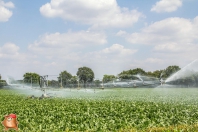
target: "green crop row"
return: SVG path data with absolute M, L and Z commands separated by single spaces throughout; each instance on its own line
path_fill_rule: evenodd
M 19 131 L 39 132 L 47 132 L 80 131 L 120 131 L 146 131 L 148 130 L 157 131 L 156 127 L 160 129 L 172 126 L 191 126 L 198 123 L 198 105 L 195 103 L 190 104 L 184 103 L 171 102 L 149 101 L 139 100 L 116 99 L 116 96 L 112 95 L 112 97 L 108 96 L 108 98 L 97 99 L 81 98 L 83 99 L 73 98 L 69 98 L 63 99 L 57 98 L 45 99 L 41 100 L 37 99 L 29 99 L 25 96 L 18 95 L 7 90 L 0 90 L 0 109 L 1 121 L 3 121 L 5 115 L 12 113 L 17 113 L 17 119 L 19 122 Z M 3 125 L 0 126 L 0 131 L 3 130 Z M 184 129 L 183 127 L 179 128 Z

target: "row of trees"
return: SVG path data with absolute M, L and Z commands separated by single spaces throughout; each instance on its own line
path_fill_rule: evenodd
M 83 83 L 85 87 L 88 82 L 89 82 L 89 83 L 93 81 L 95 76 L 94 77 L 94 73 L 91 68 L 85 67 L 82 67 L 78 68 L 78 70 L 76 74 L 78 76 L 73 76 L 68 72 L 66 70 L 61 72 L 58 77 L 58 81 L 54 80 L 49 80 L 48 83 L 49 86 L 55 86 L 55 87 L 57 86 L 64 87 L 68 85 L 69 84 L 73 84 L 77 85 L 79 81 L 80 82 Z M 24 83 L 32 83 L 30 84 L 38 83 L 40 80 L 40 75 L 36 73 L 26 73 L 23 75 L 23 79 Z
M 157 70 L 152 72 L 150 71 L 147 72 L 140 68 L 132 69 L 125 71 L 123 71 L 116 76 L 114 75 L 104 75 L 102 80 L 94 80 L 94 73 L 92 69 L 87 67 L 82 67 L 78 68 L 76 75 L 72 75 L 68 72 L 66 70 L 61 72 L 58 77 L 58 81 L 56 80 L 48 80 L 48 85 L 54 87 L 65 87 L 72 84 L 74 87 L 74 85 L 77 86 L 79 82 L 80 83 L 83 84 L 84 88 L 87 84 L 88 83 L 93 83 L 98 86 L 101 82 L 105 83 L 117 79 L 123 80 L 121 79 L 133 79 L 133 75 L 138 75 L 138 74 L 151 77 L 159 78 L 159 79 L 163 78 L 164 80 L 169 77 L 174 73 L 180 70 L 180 67 L 178 66 L 172 65 L 174 66 L 168 66 L 166 69 L 162 70 Z M 173 84 L 178 85 L 194 86 L 198 86 L 198 72 L 190 71 L 186 71 L 186 73 L 185 75 L 188 73 L 188 75 L 176 79 L 175 79 L 169 83 Z M 38 83 L 40 79 L 40 75 L 36 73 L 26 73 L 22 76 L 24 77 L 22 81 L 21 79 L 21 83 L 38 84 Z M 0 87 L 1 87 L 7 84 L 5 80 L 1 80 L 1 74 L 0 77 Z
M 71 86 L 71 84 L 76 87 L 79 83 L 83 84 L 84 88 L 87 84 L 87 83 L 92 84 L 99 86 L 101 82 L 106 83 L 113 80 L 118 79 L 122 80 L 123 79 L 135 79 L 133 78 L 134 76 L 132 75 L 137 75 L 139 74 L 145 76 L 154 77 L 160 79 L 164 79 L 164 80 L 169 77 L 173 74 L 181 69 L 179 66 L 174 65 L 172 66 L 168 66 L 166 69 L 162 70 L 157 70 L 152 72 L 150 71 L 147 72 L 140 68 L 132 69 L 125 71 L 123 71 L 116 76 L 114 75 L 104 75 L 102 80 L 96 79 L 98 80 L 94 80 L 95 77 L 92 69 L 87 67 L 80 67 L 77 72 L 74 76 L 68 72 L 66 70 L 61 72 L 58 77 L 58 81 L 56 80 L 48 80 L 48 85 L 54 87 L 65 87 L 69 85 Z M 170 83 L 170 84 L 188 86 L 193 86 L 198 87 L 198 72 L 192 71 L 193 70 L 184 71 L 187 73 L 182 74 L 185 76 L 181 76 L 178 78 L 173 79 Z M 38 84 L 40 80 L 40 75 L 36 73 L 25 73 L 23 76 L 23 80 L 20 80 L 19 83 Z M 1 80 L 1 74 L 0 76 L 0 87 L 7 85 L 5 80 Z
M 68 84 L 78 85 L 78 83 L 80 83 L 84 85 L 84 88 L 88 82 L 89 83 L 93 82 L 98 85 L 101 83 L 101 80 L 94 80 L 94 73 L 92 69 L 88 67 L 80 67 L 77 72 L 76 75 L 77 76 L 74 76 L 68 72 L 66 70 L 61 72 L 58 77 L 58 81 L 56 80 L 50 80 L 48 81 L 48 85 L 54 87 L 64 87 L 70 85 Z M 133 76 L 131 75 L 136 75 L 138 74 L 152 77 L 159 78 L 166 78 L 170 76 L 172 74 L 176 72 L 181 69 L 177 66 L 170 66 L 163 70 L 157 70 L 152 72 L 150 71 L 147 72 L 140 68 L 132 69 L 125 71 L 123 71 L 116 76 L 114 75 L 104 75 L 102 80 L 104 84 L 105 83 L 111 81 L 115 79 L 133 79 Z M 39 82 L 40 76 L 39 74 L 35 73 L 26 73 L 22 76 L 24 77 L 23 82 L 26 83 L 30 83 L 34 84 Z
M 175 65 L 173 66 L 168 66 L 166 69 L 162 70 L 157 70 L 152 72 L 150 71 L 147 72 L 140 68 L 132 69 L 126 71 L 122 71 L 122 72 L 117 75 L 119 76 L 109 75 L 104 75 L 103 80 L 103 82 L 107 82 L 111 81 L 115 79 L 132 79 L 135 77 L 132 75 L 138 75 L 138 74 L 140 75 L 152 77 L 159 78 L 159 79 L 161 78 L 165 79 L 172 75 L 174 73 L 180 70 L 181 68 L 179 66 L 175 66 Z

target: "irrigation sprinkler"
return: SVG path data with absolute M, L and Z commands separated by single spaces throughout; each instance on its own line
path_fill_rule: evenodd
M 136 83 L 137 82 L 133 81 L 133 85 L 136 89 Z
M 87 85 L 88 86 L 87 82 L 88 84 L 89 79 L 85 82 L 84 87 L 85 85 L 85 92 L 86 90 Z
M 40 88 L 44 88 L 48 87 L 48 83 L 47 79 L 48 75 L 43 75 L 45 76 L 40 76 L 40 81 L 39 82 Z
M 100 89 L 104 90 L 104 82 L 102 78 L 102 88 Z
M 79 85 L 80 77 L 78 75 L 78 81 L 77 79 L 78 83 L 78 87 L 77 89 L 78 91 L 80 89 Z
M 61 76 L 61 87 L 59 88 L 63 88 L 63 86 L 62 75 Z
M 70 91 L 71 91 L 71 79 L 68 79 Z
M 61 89 L 62 87 L 63 89 L 62 80 L 62 75 L 61 77 L 56 77 L 58 78 L 58 82 L 59 84 Z M 61 82 L 60 83 L 59 82 L 59 78 Z
M 32 87 L 32 75 L 31 77 L 31 89 Z
M 102 89 L 104 89 L 104 85 L 103 80 L 102 78 Z
M 160 85 L 160 83 L 158 79 L 153 77 L 138 75 L 139 74 L 135 75 L 122 75 L 123 78 L 122 79 L 120 75 L 119 80 L 118 79 L 107 82 L 103 84 L 102 85 L 102 86 L 111 87 L 129 87 L 127 88 L 132 87 L 134 88 L 139 87 L 155 87 Z

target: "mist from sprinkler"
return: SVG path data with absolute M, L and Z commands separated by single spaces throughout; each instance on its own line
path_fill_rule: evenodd
M 120 88 L 124 87 L 128 88 L 145 87 L 152 88 L 150 87 L 158 88 L 181 87 L 178 85 L 170 85 L 169 82 L 185 77 L 191 76 L 194 72 L 198 72 L 198 60 L 195 60 L 171 76 L 165 80 L 163 80 L 163 78 L 164 72 L 161 73 L 160 78 L 156 78 L 145 76 L 139 75 L 141 74 L 133 75 L 134 76 L 133 78 L 131 74 L 131 79 L 125 80 L 114 80 L 110 82 L 104 83 L 101 84 L 100 87 L 105 88 L 107 92 L 108 89 L 106 89 L 107 87 L 111 88 L 116 87 Z M 25 94 L 30 96 L 33 94 L 35 98 L 35 96 L 43 98 L 50 97 L 78 97 L 82 95 L 83 96 L 90 96 L 92 92 L 97 94 L 98 93 L 103 91 L 98 90 L 96 91 L 95 87 L 84 90 L 71 90 L 71 88 L 69 93 L 69 89 L 65 89 L 47 88 L 49 87 L 42 88 L 33 86 L 31 89 L 31 86 L 33 85 L 28 85 L 16 83 L 13 84 L 9 78 L 7 78 L 7 84 L 14 89 L 18 90 L 19 92 L 20 93 Z M 78 82 L 78 88 L 79 86 L 79 80 Z M 47 91 L 49 92 L 51 93 L 47 93 Z M 165 81 L 165 85 L 164 83 Z
M 194 61 L 187 65 L 183 68 L 177 72 L 175 73 L 171 76 L 165 80 L 165 84 L 166 83 L 177 80 L 183 78 L 188 77 L 195 73 L 196 72 L 198 72 L 198 60 L 194 60 Z

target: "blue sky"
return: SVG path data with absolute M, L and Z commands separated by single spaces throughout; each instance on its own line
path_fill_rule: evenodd
M 91 68 L 95 74 L 95 78 L 102 78 L 104 74 L 116 75 L 124 70 L 133 69 L 139 67 L 147 71 L 151 71 L 163 69 L 170 65 L 176 65 L 183 67 L 197 58 L 198 54 L 197 50 L 198 48 L 198 0 L 138 0 L 77 0 L 73 1 L 69 0 L 34 0 L 33 2 L 28 0 L 0 0 L 0 73 L 4 79 L 9 75 L 17 79 L 22 79 L 23 74 L 27 72 L 35 72 L 41 75 L 58 75 L 61 71 L 66 70 L 75 76 L 79 67 L 86 66 Z

